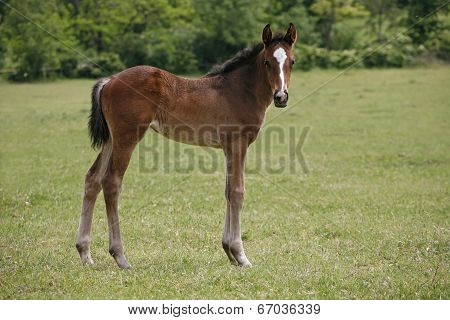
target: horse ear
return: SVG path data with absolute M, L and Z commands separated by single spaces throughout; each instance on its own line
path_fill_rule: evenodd
M 262 37 L 263 43 L 267 46 L 269 45 L 272 39 L 272 32 L 270 26 L 270 24 L 267 24 L 263 30 Z
M 289 27 L 285 36 L 284 35 L 284 40 L 289 44 L 292 46 L 296 41 L 297 37 L 297 32 L 295 27 L 293 23 L 290 23 Z

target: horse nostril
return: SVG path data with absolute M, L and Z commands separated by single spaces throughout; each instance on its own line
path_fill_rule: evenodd
M 278 91 L 274 93 L 274 101 L 279 102 L 281 101 L 281 95 L 279 91 Z

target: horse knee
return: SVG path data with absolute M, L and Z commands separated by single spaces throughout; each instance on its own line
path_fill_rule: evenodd
M 234 188 L 236 189 L 232 189 L 229 196 L 229 199 L 232 204 L 240 204 L 243 202 L 244 198 L 245 190 L 242 188 Z

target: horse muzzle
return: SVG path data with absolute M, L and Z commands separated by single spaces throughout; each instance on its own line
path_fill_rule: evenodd
M 284 108 L 287 106 L 288 98 L 288 91 L 286 90 L 282 90 L 284 91 L 277 90 L 274 94 L 274 103 L 277 108 Z

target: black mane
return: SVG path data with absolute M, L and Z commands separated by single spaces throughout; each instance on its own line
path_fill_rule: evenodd
M 241 50 L 232 58 L 224 62 L 224 63 L 213 66 L 212 69 L 204 76 L 209 77 L 224 74 L 234 70 L 250 61 L 258 55 L 264 48 L 264 44 L 261 42 L 252 47 L 246 48 Z M 270 45 L 275 43 L 279 43 L 283 41 L 284 35 L 282 34 L 276 34 L 272 39 Z

